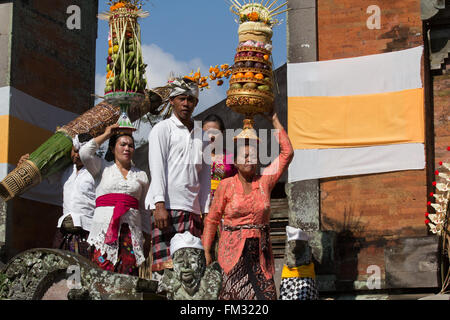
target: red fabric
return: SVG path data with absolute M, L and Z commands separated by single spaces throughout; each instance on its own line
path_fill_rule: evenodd
M 136 261 L 132 244 L 131 232 L 127 224 L 122 224 L 121 228 L 120 228 L 118 261 L 115 266 L 108 260 L 107 254 L 102 255 L 99 250 L 95 249 L 91 260 L 99 266 L 103 270 L 124 274 L 136 276 L 140 275 L 139 274 L 139 269 L 136 265 Z
M 111 244 L 118 240 L 118 236 L 120 224 L 120 217 L 126 213 L 131 208 L 135 209 L 139 209 L 139 203 L 137 199 L 129 195 L 125 194 L 118 194 L 112 193 L 101 196 L 96 199 L 96 207 L 114 206 L 113 217 L 112 215 L 111 221 L 106 234 L 105 241 L 106 244 Z

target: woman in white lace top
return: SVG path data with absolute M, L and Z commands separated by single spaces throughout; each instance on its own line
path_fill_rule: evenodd
M 144 203 L 149 184 L 147 174 L 133 165 L 132 160 L 134 152 L 134 140 L 130 132 L 121 132 L 117 124 L 108 127 L 103 134 L 91 140 L 79 150 L 80 156 L 87 169 L 94 178 L 96 185 L 96 205 L 89 237 L 87 241 L 94 249 L 92 260 L 104 270 L 127 274 L 138 275 L 138 267 L 145 261 L 144 252 L 144 232 L 150 235 L 150 215 L 145 209 Z M 110 140 L 107 156 L 112 154 L 112 159 L 103 159 L 96 156 L 96 151 L 108 139 Z

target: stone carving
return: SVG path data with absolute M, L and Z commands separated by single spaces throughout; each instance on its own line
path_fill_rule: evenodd
M 445 0 L 421 0 L 421 19 L 423 20 L 427 20 L 431 18 L 436 15 L 439 11 L 441 9 L 445 9 Z
M 164 297 L 156 294 L 157 288 L 157 282 L 136 277 L 103 271 L 90 261 L 80 255 L 67 251 L 51 249 L 34 249 L 24 252 L 10 260 L 3 270 L 0 270 L 0 299 L 19 300 L 40 300 L 46 297 L 49 299 L 88 300 L 145 300 L 164 299 Z
M 219 265 L 216 261 L 207 267 L 204 250 L 193 248 L 183 248 L 176 251 L 173 256 L 173 270 L 166 269 L 160 285 L 160 291 L 166 293 L 169 300 L 217 300 L 222 284 L 222 273 Z
M 315 280 L 314 265 L 312 258 L 312 251 L 308 242 L 309 236 L 306 232 L 299 228 L 288 226 L 286 227 L 287 243 L 285 253 L 285 265 L 282 272 L 282 277 L 280 285 L 280 300 L 318 300 L 318 292 Z
M 312 252 L 311 248 L 308 243 L 308 241 L 298 240 L 291 240 L 287 241 L 287 245 L 286 249 L 285 254 L 286 265 L 290 268 L 294 268 L 303 265 L 310 265 L 312 257 Z

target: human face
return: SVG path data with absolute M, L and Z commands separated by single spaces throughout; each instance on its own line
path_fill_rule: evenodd
M 170 101 L 173 106 L 173 110 L 175 114 L 181 121 L 185 121 L 190 120 L 193 112 L 198 102 L 198 99 L 189 95 L 178 95 L 178 96 L 171 98 Z
M 256 146 L 246 145 L 238 147 L 238 152 L 235 165 L 237 169 L 242 175 L 247 176 L 252 176 L 256 174 L 257 168 L 257 151 Z
M 134 139 L 129 136 L 122 136 L 117 139 L 116 145 L 115 143 L 114 153 L 115 161 L 120 163 L 124 166 L 129 166 L 133 157 L 135 149 L 134 144 Z
M 208 121 L 210 122 L 206 122 L 203 126 L 203 130 L 206 132 L 207 132 L 209 139 L 210 142 L 214 142 L 217 138 L 219 136 L 222 134 L 219 123 L 218 123 L 214 121 Z
M 72 147 L 71 153 L 71 157 L 72 163 L 76 165 L 79 168 L 83 167 L 83 163 L 81 161 L 79 154 L 79 150 L 76 150 L 75 147 Z

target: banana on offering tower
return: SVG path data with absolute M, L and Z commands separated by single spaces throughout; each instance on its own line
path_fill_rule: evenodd
M 132 127 L 132 122 L 149 113 L 156 115 L 162 114 L 161 106 L 167 101 L 171 91 L 168 86 L 160 87 L 150 90 L 146 90 L 145 69 L 140 42 L 140 29 L 136 19 L 148 16 L 148 13 L 141 10 L 142 4 L 140 0 L 124 0 L 111 3 L 110 12 L 99 14 L 99 18 L 109 21 L 111 35 L 109 53 L 107 60 L 107 80 L 105 100 L 55 131 L 57 132 L 30 154 L 29 159 L 18 166 L 5 177 L 0 183 L 0 196 L 3 201 L 7 201 L 37 185 L 45 178 L 67 167 L 71 162 L 70 154 L 72 147 L 72 140 L 77 134 L 88 133 L 95 137 L 103 133 L 106 127 L 118 122 L 123 127 Z M 124 105 L 126 105 L 126 114 L 124 119 Z
M 145 77 L 145 70 L 147 66 L 143 61 L 141 45 L 141 31 L 138 22 L 138 18 L 143 18 L 149 16 L 148 12 L 142 11 L 140 1 L 129 1 L 123 0 L 119 2 L 113 2 L 109 12 L 100 14 L 98 18 L 109 21 L 109 33 L 108 42 L 109 46 L 107 60 L 106 71 L 107 71 L 105 91 L 105 96 L 115 92 L 132 92 L 143 93 L 147 84 Z

